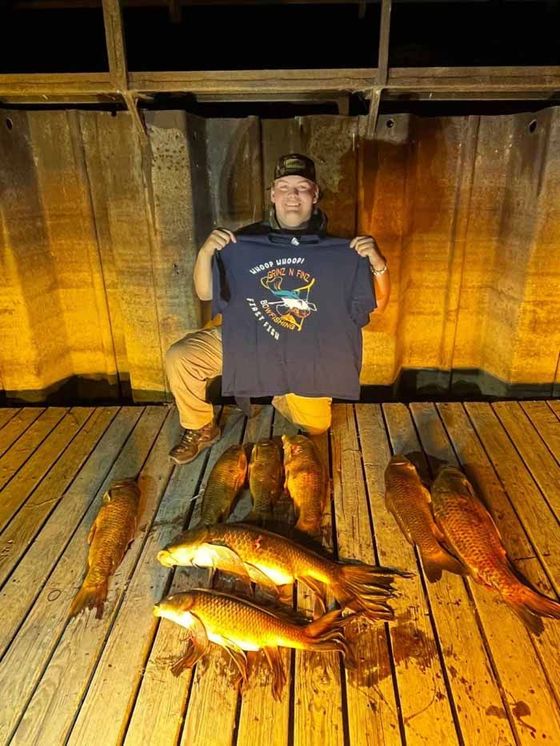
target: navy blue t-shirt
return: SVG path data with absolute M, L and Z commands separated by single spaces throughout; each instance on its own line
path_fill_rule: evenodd
M 369 261 L 350 249 L 349 240 L 315 235 L 298 235 L 271 233 L 267 235 L 243 235 L 216 254 L 213 264 L 213 312 L 223 315 L 223 357 L 222 394 L 243 397 L 271 396 L 292 393 L 307 397 L 325 396 L 344 399 L 359 399 L 359 377 L 362 360 L 362 327 L 368 323 L 370 313 L 376 306 Z

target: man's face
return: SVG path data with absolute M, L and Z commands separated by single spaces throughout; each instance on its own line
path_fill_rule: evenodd
M 314 206 L 318 199 L 318 188 L 315 183 L 301 176 L 291 175 L 274 180 L 271 190 L 271 200 L 275 207 L 277 220 L 282 228 L 297 228 L 306 224 L 311 217 Z

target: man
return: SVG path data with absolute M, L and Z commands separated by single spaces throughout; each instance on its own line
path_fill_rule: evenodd
M 320 195 L 313 161 L 303 155 L 289 154 L 280 158 L 277 163 L 270 195 L 271 205 L 269 220 L 241 228 L 237 233 L 221 228 L 214 229 L 199 250 L 194 270 L 194 284 L 196 293 L 201 300 L 208 301 L 213 299 L 213 274 L 212 267 L 215 255 L 229 245 L 237 243 L 237 237 L 270 234 L 289 234 L 297 242 L 296 236 L 314 234 L 324 236 L 326 232 L 326 217 L 317 206 Z M 222 373 L 222 327 L 214 326 L 190 334 L 173 345 L 166 355 L 166 373 L 179 410 L 180 421 L 185 430 L 180 442 L 170 451 L 170 458 L 177 464 L 188 464 L 220 438 L 220 431 L 213 418 L 213 406 L 205 399 L 207 382 Z M 309 397 L 288 393 L 273 398 L 272 403 L 281 414 L 312 436 L 326 431 L 330 425 L 332 396 Z M 358 236 L 349 243 L 350 248 L 369 261 L 378 313 L 384 309 L 389 299 L 390 283 L 387 265 L 372 236 Z

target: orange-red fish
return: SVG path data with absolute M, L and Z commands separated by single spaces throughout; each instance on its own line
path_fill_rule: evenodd
M 544 630 L 541 617 L 560 618 L 560 603 L 543 595 L 522 582 L 508 557 L 499 532 L 491 516 L 476 494 L 471 484 L 462 472 L 455 467 L 447 466 L 439 471 L 431 489 L 435 518 L 446 537 L 446 541 L 467 568 L 476 581 L 498 592 L 503 599 L 518 615 L 532 632 L 538 635 Z
M 404 455 L 394 455 L 385 470 L 385 500 L 387 508 L 393 515 L 400 529 L 410 544 L 417 546 L 422 559 L 422 563 L 427 577 L 432 582 L 441 579 L 442 570 L 464 575 L 467 571 L 456 558 L 452 556 L 442 544 L 444 538 L 443 534 L 436 524 L 432 513 L 430 493 L 422 483 L 414 466 Z

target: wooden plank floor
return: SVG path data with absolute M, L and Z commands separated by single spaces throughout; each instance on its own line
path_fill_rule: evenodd
M 189 466 L 173 467 L 166 455 L 181 432 L 173 406 L 0 409 L 0 744 L 181 746 L 329 746 L 497 744 L 560 744 L 560 622 L 546 621 L 544 634 L 535 639 L 496 596 L 473 582 L 447 574 L 436 584 L 427 583 L 414 550 L 406 543 L 383 502 L 383 473 L 392 452 L 412 454 L 427 479 L 442 461 L 461 465 L 491 508 L 514 563 L 535 585 L 554 598 L 560 593 L 560 407 L 558 401 L 540 402 L 371 404 L 335 405 L 332 432 L 319 443 L 330 466 L 332 497 L 324 519 L 323 543 L 339 555 L 413 570 L 414 578 L 399 583 L 395 622 L 374 627 L 354 622 L 350 630 L 359 666 L 347 671 L 338 656 L 283 651 L 289 682 L 280 701 L 272 700 L 269 673 L 258 665 L 242 697 L 232 683 L 234 673 L 226 655 L 217 648 L 193 670 L 174 678 L 168 663 L 181 654 L 186 634 L 179 626 L 152 616 L 152 607 L 163 595 L 208 583 L 206 570 L 171 570 L 156 563 L 156 551 L 197 517 L 200 507 L 197 499 L 217 458 L 228 445 L 294 430 L 268 406 L 248 422 L 234 407 L 218 411 L 224 435 L 217 444 Z M 87 555 L 86 538 L 106 487 L 114 480 L 139 473 L 144 503 L 139 532 L 112 580 L 103 620 L 84 615 L 67 622 L 68 607 L 82 579 Z M 301 587 L 293 590 L 300 607 L 311 608 L 313 598 Z M 240 520 L 250 508 L 246 494 L 230 520 Z M 289 500 L 278 505 L 278 516 L 289 516 Z M 235 591 L 233 581 L 221 578 L 222 587 Z

